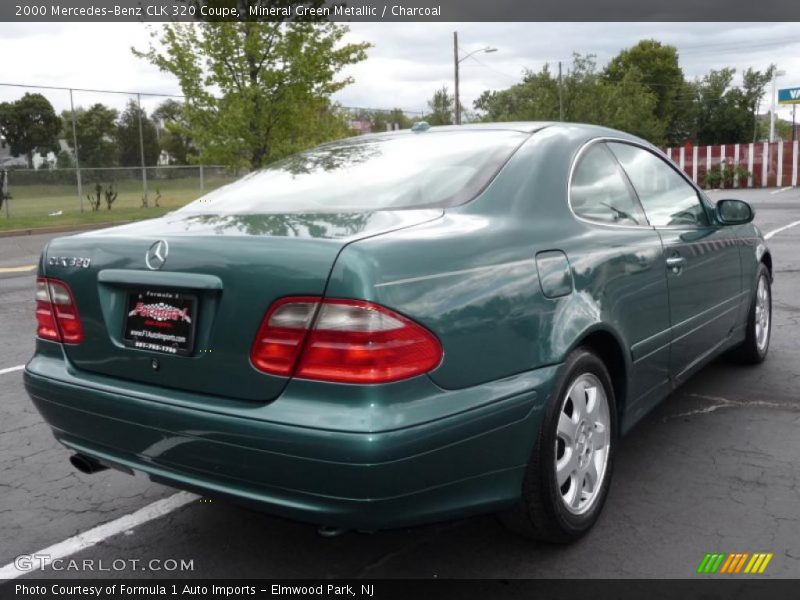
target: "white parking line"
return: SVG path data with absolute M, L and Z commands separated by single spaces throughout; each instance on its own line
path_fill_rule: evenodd
M 96 527 L 34 553 L 25 553 L 24 556 L 46 556 L 47 560 L 51 562 L 56 559 L 61 559 L 102 542 L 108 538 L 165 515 L 196 500 L 198 496 L 185 492 L 180 492 L 171 496 L 152 503 L 130 514 Z M 21 570 L 12 562 L 0 568 L 0 580 L 7 579 L 14 579 L 27 574 L 41 566 L 41 561 L 37 560 L 32 562 L 37 568 Z
M 770 192 L 771 195 L 775 195 L 789 190 L 794 189 L 790 186 L 788 187 L 786 187 Z
M 19 366 L 9 367 L 11 368 L 0 369 L 0 375 L 1 375 L 22 370 L 24 369 L 25 365 L 17 365 Z
M 790 228 L 800 225 L 800 219 L 777 229 L 771 231 L 765 234 L 764 239 L 770 239 L 775 235 Z

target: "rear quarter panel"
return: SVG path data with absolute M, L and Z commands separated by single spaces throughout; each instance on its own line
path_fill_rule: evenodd
M 643 350 L 660 343 L 661 339 L 647 340 L 668 326 L 648 315 L 648 311 L 667 316 L 660 243 L 655 232 L 643 230 L 638 245 L 616 231 L 600 231 L 573 218 L 566 201 L 567 183 L 572 156 L 587 138 L 586 130 L 559 129 L 539 131 L 521 148 L 487 189 L 471 203 L 451 209 L 438 221 L 351 244 L 343 250 L 335 264 L 326 293 L 332 297 L 359 297 L 379 302 L 424 324 L 438 336 L 444 348 L 444 362 L 430 375 L 437 384 L 446 389 L 463 388 L 563 361 L 570 350 L 589 332 L 602 329 L 612 334 L 624 349 L 627 363 L 631 362 L 631 347 L 644 341 Z M 535 254 L 550 250 L 563 250 L 572 266 L 573 291 L 559 298 L 548 298 L 541 292 Z M 631 274 L 644 273 L 638 280 L 632 280 Z

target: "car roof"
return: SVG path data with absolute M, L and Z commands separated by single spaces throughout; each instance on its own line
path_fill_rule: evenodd
M 416 131 L 409 129 L 398 130 L 386 132 L 377 132 L 356 137 L 389 137 L 395 135 L 444 132 L 511 131 L 530 134 L 545 129 L 559 129 L 577 136 L 601 137 L 605 136 L 637 139 L 636 137 L 625 132 L 598 125 L 582 123 L 551 121 L 512 121 L 508 122 L 484 122 L 455 125 L 432 126 Z
M 599 137 L 615 137 L 631 139 L 639 139 L 635 136 L 625 132 L 600 125 L 572 122 L 548 121 L 514 121 L 510 122 L 486 122 L 432 127 L 426 132 L 447 131 L 516 131 L 526 133 L 533 133 L 545 129 L 558 129 L 576 136 Z
M 463 131 L 498 130 L 517 131 L 525 133 L 532 133 L 543 128 L 561 124 L 557 122 L 545 121 L 514 121 L 510 122 L 489 122 L 473 123 L 458 125 L 451 125 L 431 127 L 430 131 Z
M 425 136 L 438 133 L 462 132 L 467 133 L 508 131 L 531 135 L 542 130 L 555 130 L 562 134 L 562 138 L 578 145 L 595 138 L 608 138 L 628 140 L 651 146 L 647 141 L 625 132 L 607 127 L 591 124 L 570 122 L 548 121 L 512 121 L 508 122 L 485 122 L 456 125 L 430 126 L 415 130 L 411 129 L 406 129 L 364 134 L 324 143 L 320 147 L 335 145 L 364 142 L 373 139 L 387 139 L 418 135 Z

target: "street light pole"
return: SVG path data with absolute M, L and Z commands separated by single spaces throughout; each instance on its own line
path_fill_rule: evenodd
M 453 34 L 454 52 L 454 99 L 455 105 L 454 110 L 455 122 L 456 126 L 461 124 L 461 118 L 460 95 L 459 87 L 460 83 L 459 68 L 459 64 L 468 58 L 479 52 L 489 53 L 496 52 L 498 49 L 489 46 L 476 50 L 460 58 L 458 50 L 458 35 L 456 30 Z
M 774 142 L 775 134 L 775 117 L 776 105 L 775 101 L 776 95 L 776 82 L 777 78 L 786 74 L 785 71 L 774 70 L 772 80 L 770 122 L 769 141 L 770 143 Z
M 454 55 L 454 90 L 455 108 L 454 106 L 455 124 L 458 125 L 462 124 L 461 123 L 459 88 L 459 63 L 460 63 L 458 55 L 458 35 L 457 31 L 453 31 Z

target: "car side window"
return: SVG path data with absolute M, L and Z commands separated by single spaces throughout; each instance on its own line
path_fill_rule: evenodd
M 626 181 L 625 177 L 615 159 L 602 143 L 595 143 L 586 150 L 580 158 L 571 180 L 570 199 L 572 209 L 576 215 L 582 218 L 598 222 L 622 225 L 647 225 L 646 218 L 639 204 Z
M 709 222 L 696 190 L 678 173 L 661 158 L 646 150 L 629 144 L 609 142 L 608 146 L 617 158 L 627 174 L 637 194 L 651 225 L 655 227 L 684 226 L 707 226 Z

